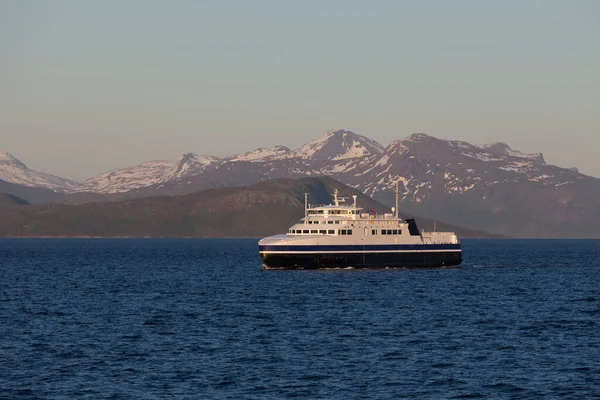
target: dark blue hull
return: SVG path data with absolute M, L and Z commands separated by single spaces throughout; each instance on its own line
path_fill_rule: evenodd
M 261 253 L 264 268 L 301 269 L 342 268 L 352 267 L 357 268 L 403 268 L 458 266 L 462 261 L 461 251 L 453 251 L 441 251 L 429 252 L 425 251 L 405 252 L 365 252 L 343 253 Z

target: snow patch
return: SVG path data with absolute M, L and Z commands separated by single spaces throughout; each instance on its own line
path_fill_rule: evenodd
M 206 166 L 210 165 L 215 162 L 220 161 L 217 157 L 187 153 L 174 160 L 159 160 L 146 162 L 135 166 L 113 170 L 88 179 L 77 189 L 81 191 L 88 191 L 102 193 L 114 193 L 125 192 L 174 180 L 196 175 L 204 170 Z
M 260 148 L 234 157 L 229 161 L 244 161 L 255 162 L 262 161 L 283 159 L 288 158 L 291 152 L 287 147 L 283 146 L 277 146 L 273 148 Z

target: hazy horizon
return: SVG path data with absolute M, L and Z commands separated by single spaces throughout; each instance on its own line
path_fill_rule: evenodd
M 173 159 L 186 152 L 225 156 L 280 144 L 294 149 L 334 129 L 348 129 L 385 145 L 418 131 L 447 140 L 463 140 L 474 144 L 502 142 L 525 153 L 542 152 L 548 164 L 578 168 L 582 173 L 600 178 L 600 112 L 600 52 L 594 50 L 600 42 L 600 3 L 590 0 L 568 2 L 553 0 L 486 2 L 470 0 L 447 2 L 345 1 L 284 3 L 275 1 L 240 2 L 149 1 L 103 2 L 7 0 L 0 2 L 0 48 L 4 56 L 0 68 L 0 148 L 24 162 L 29 168 L 80 181 L 103 172 L 156 159 Z

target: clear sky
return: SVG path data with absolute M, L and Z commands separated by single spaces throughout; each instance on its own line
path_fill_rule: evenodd
M 566 167 L 576 166 L 583 172 L 600 178 L 600 0 L 449 1 L 259 0 L 246 1 L 54 0 L 0 0 L 0 147 L 35 169 L 79 180 L 104 171 L 153 159 L 172 159 L 185 152 L 222 156 L 280 144 L 294 148 L 333 129 L 346 128 L 386 144 L 420 131 L 441 138 L 481 143 L 501 141 L 523 152 L 543 152 L 547 162 Z

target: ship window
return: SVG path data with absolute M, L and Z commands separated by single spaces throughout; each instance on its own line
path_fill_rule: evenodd
M 386 230 L 384 229 L 382 229 L 381 232 L 382 235 L 386 235 Z
M 312 223 L 317 224 L 321 223 L 319 222 L 321 221 L 316 220 Z
M 326 230 L 320 230 L 319 233 L 322 234 L 326 234 Z
M 398 230 L 398 234 L 401 235 L 402 235 L 402 230 Z
M 398 230 L 396 229 L 394 229 L 393 232 L 394 235 L 397 235 L 398 234 Z
M 335 222 L 331 221 L 327 221 L 328 224 L 332 224 Z
M 352 235 L 352 230 L 347 230 L 347 234 L 350 235 Z
M 341 221 L 337 220 L 336 219 L 335 224 L 339 224 L 340 222 Z
M 318 210 L 317 214 L 318 212 L 318 214 L 322 214 L 325 212 L 322 210 Z
M 319 231 L 315 230 L 311 230 L 310 232 L 311 234 L 315 234 Z
M 341 230 L 339 231 L 341 235 L 346 235 L 346 230 Z
M 304 235 L 305 234 L 308 234 L 309 232 L 309 230 L 303 230 Z
M 377 235 L 377 230 L 375 229 L 372 230 L 372 235 Z
M 312 224 L 314 222 L 310 220 L 309 219 L 308 224 Z
M 328 234 L 332 234 L 331 235 L 335 234 L 335 230 L 328 230 Z

